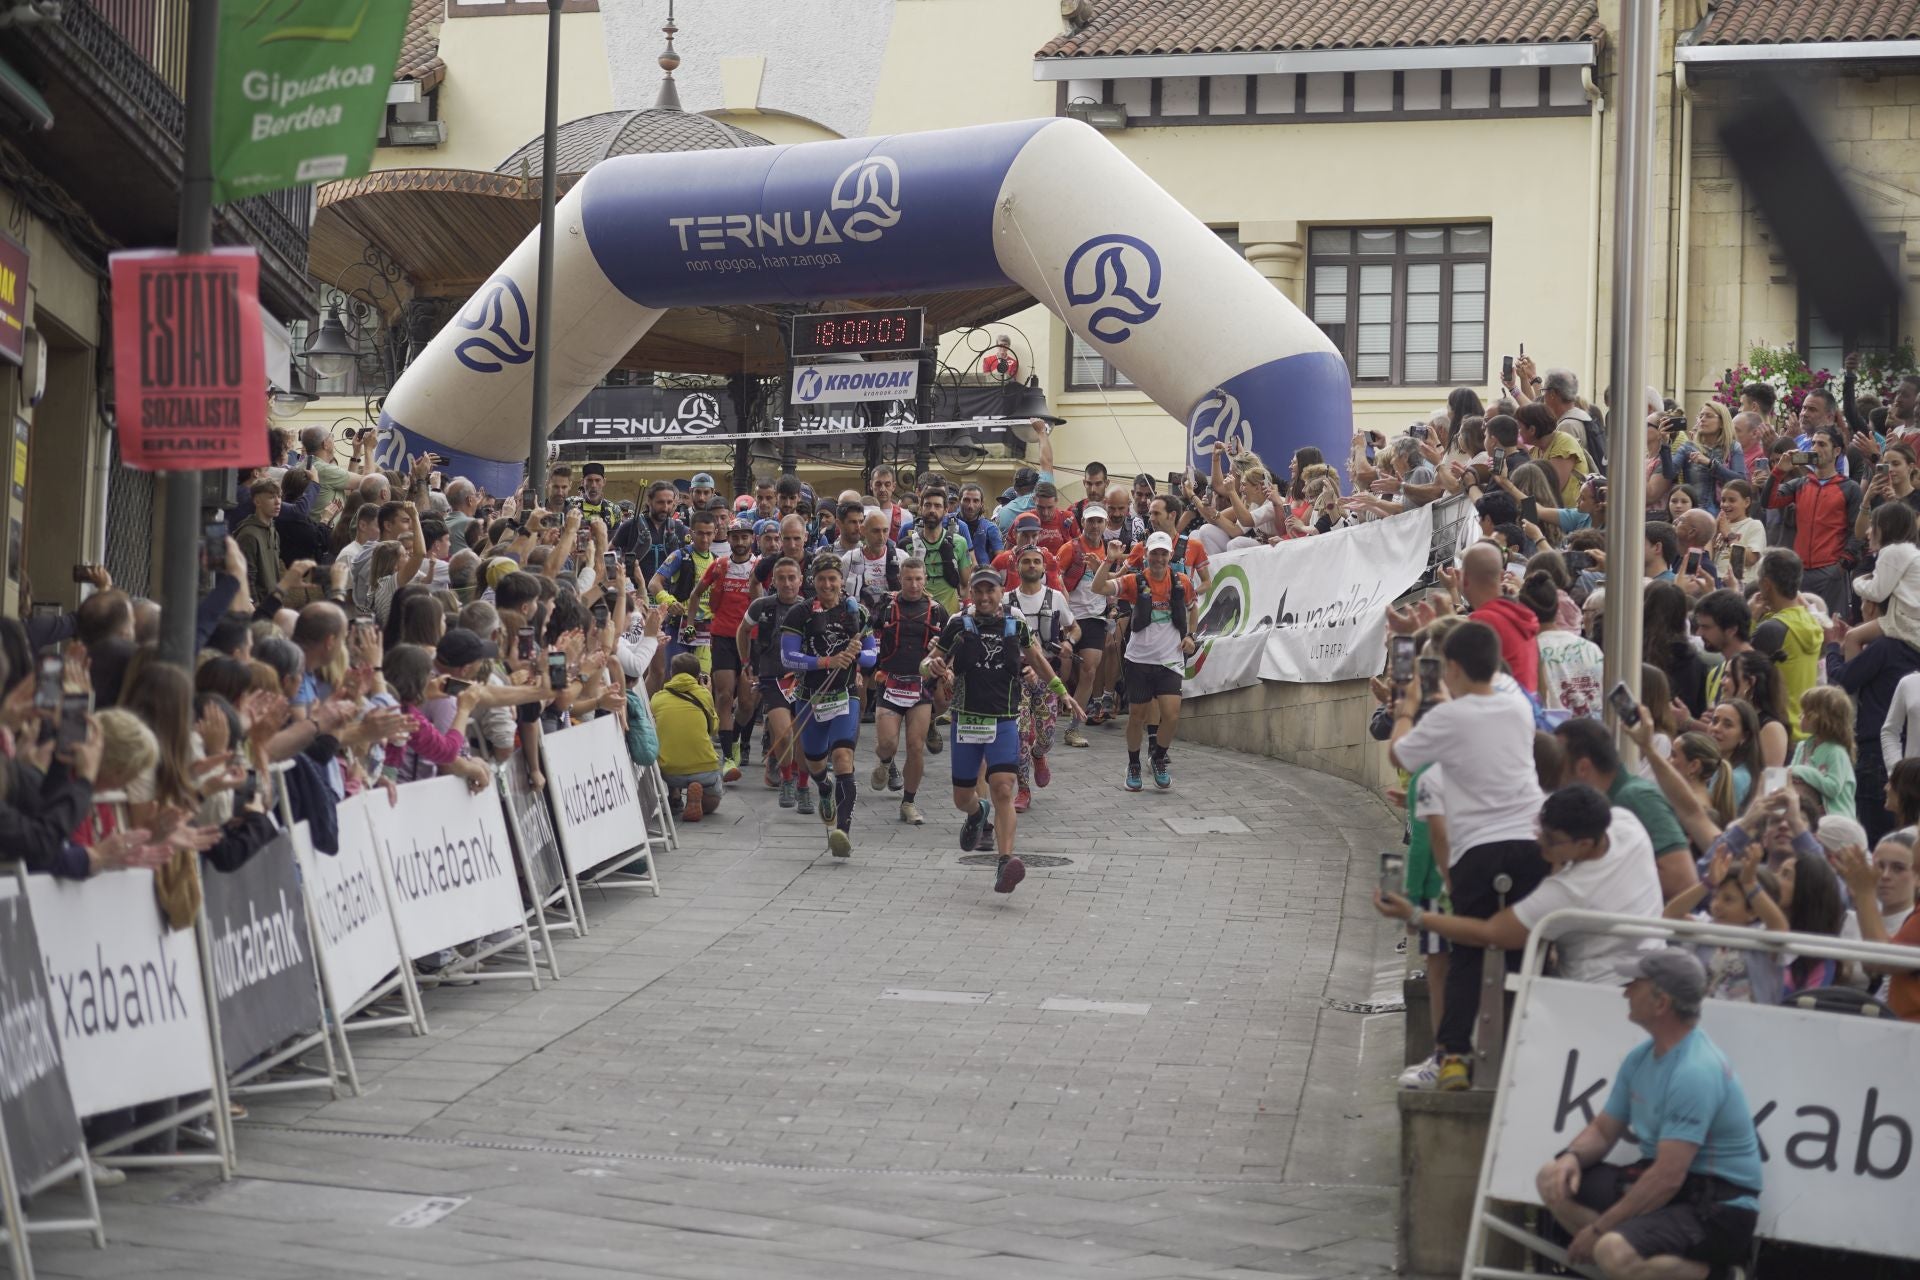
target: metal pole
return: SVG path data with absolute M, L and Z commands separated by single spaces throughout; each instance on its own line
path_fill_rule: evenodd
M 560 38 L 563 0 L 548 0 L 549 12 L 541 186 L 541 227 L 537 270 L 528 485 L 542 501 L 545 497 L 547 469 L 547 420 L 557 175 L 555 171 L 560 67 Z
M 1614 235 L 1610 369 L 1611 387 L 1608 420 L 1610 471 L 1607 510 L 1608 587 L 1603 627 L 1604 679 L 1609 688 L 1622 681 L 1638 696 L 1642 658 L 1643 513 L 1645 505 L 1645 409 L 1642 403 L 1648 365 L 1647 351 L 1650 197 L 1656 86 L 1655 63 L 1657 4 L 1650 0 L 1623 0 L 1619 82 L 1617 91 Z
M 183 179 L 179 206 L 178 249 L 185 254 L 203 254 L 211 248 L 212 200 L 211 150 L 219 12 L 218 0 L 197 0 L 189 6 Z M 161 654 L 168 661 L 191 669 L 195 645 L 195 625 L 200 583 L 200 524 L 202 500 L 202 473 L 197 470 L 164 472 L 161 583 Z M 252 584 L 256 593 L 271 588 L 272 584 Z

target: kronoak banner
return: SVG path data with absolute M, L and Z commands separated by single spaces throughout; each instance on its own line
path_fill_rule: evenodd
M 1200 603 L 1196 651 L 1186 666 L 1184 696 L 1198 696 L 1247 686 L 1261 680 L 1313 683 L 1366 678 L 1378 673 L 1385 657 L 1385 610 L 1426 569 L 1432 538 L 1432 513 L 1425 508 L 1319 535 L 1209 557 L 1212 580 Z
M 1767 1237 L 1903 1257 L 1920 1255 L 1920 1226 L 1910 1211 L 1920 1168 L 1915 1159 L 1915 1127 L 1920 1121 L 1913 1085 L 1920 1033 L 1906 1023 L 1709 999 L 1699 1025 L 1733 1064 L 1752 1112 L 1761 1146 L 1763 1174 L 1759 1229 Z M 1511 1033 L 1508 1052 L 1514 1055 L 1499 1128 L 1490 1138 L 1495 1155 L 1489 1192 L 1498 1199 L 1537 1204 L 1536 1172 L 1605 1106 L 1621 1061 L 1646 1035 L 1629 1023 L 1620 988 L 1544 978 L 1534 980 Z M 1608 1158 L 1616 1163 L 1639 1158 L 1638 1146 L 1623 1141 Z

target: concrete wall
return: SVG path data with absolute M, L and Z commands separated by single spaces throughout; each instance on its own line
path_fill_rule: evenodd
M 1275 758 L 1365 785 L 1378 794 L 1395 780 L 1385 746 L 1368 737 L 1367 728 L 1374 704 L 1366 681 L 1302 684 L 1262 681 L 1255 686 L 1184 700 L 1179 729 L 1179 738 Z

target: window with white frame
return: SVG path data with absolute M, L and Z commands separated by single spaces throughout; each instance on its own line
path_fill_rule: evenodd
M 1397 227 L 1321 227 L 1310 230 L 1308 260 L 1308 313 L 1341 350 L 1358 385 L 1480 385 L 1486 382 L 1488 297 L 1491 233 L 1488 223 Z

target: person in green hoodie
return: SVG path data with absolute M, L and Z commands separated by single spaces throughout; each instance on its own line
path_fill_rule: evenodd
M 669 679 L 649 701 L 659 740 L 658 763 L 667 786 L 676 794 L 684 791 L 683 822 L 696 822 L 717 810 L 724 790 L 714 738 L 718 721 L 711 693 L 700 673 L 700 654 L 688 651 L 676 655 L 670 665 Z
M 1800 599 L 1803 565 L 1799 555 L 1787 548 L 1773 548 L 1762 559 L 1759 574 L 1759 623 L 1778 621 L 1785 630 L 1785 640 L 1778 650 L 1767 653 L 1776 663 L 1786 687 L 1790 731 L 1796 738 L 1800 737 L 1800 706 L 1802 695 L 1817 684 L 1819 655 L 1824 643 L 1824 629 Z

